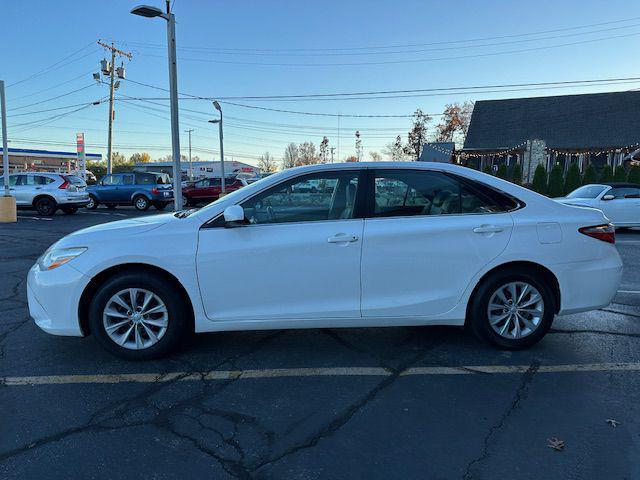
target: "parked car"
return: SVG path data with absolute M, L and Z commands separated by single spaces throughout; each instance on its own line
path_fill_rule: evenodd
M 133 205 L 137 210 L 146 211 L 152 204 L 157 210 L 162 210 L 173 201 L 173 192 L 170 178 L 167 174 L 146 172 L 132 172 L 106 175 L 96 184 L 88 187 L 89 199 L 87 208 L 94 209 L 103 204 L 110 208 L 114 208 L 119 205 Z
M 108 351 L 128 359 L 146 359 L 166 354 L 189 332 L 265 329 L 430 325 L 466 325 L 481 338 L 502 348 L 519 349 L 537 343 L 548 331 L 556 314 L 567 314 L 605 307 L 614 298 L 621 280 L 622 263 L 615 246 L 615 231 L 600 210 L 565 205 L 493 176 L 451 164 L 419 162 L 327 164 L 288 169 L 231 193 L 203 208 L 108 223 L 67 235 L 48 249 L 28 273 L 27 291 L 30 313 L 39 327 L 51 334 L 81 336 L 92 334 Z M 294 194 L 295 186 L 312 180 L 325 182 L 323 202 L 314 195 Z M 393 195 L 383 201 L 388 185 L 394 183 Z M 251 269 L 237 267 L 251 258 Z M 405 189 L 405 196 L 395 196 L 397 189 Z
M 221 178 L 204 178 L 193 183 L 182 189 L 183 203 L 186 206 L 195 206 L 202 203 L 209 203 L 219 198 L 221 193 Z M 225 178 L 225 191 L 227 194 L 237 190 L 248 185 L 245 180 L 233 177 Z
M 601 210 L 616 228 L 640 226 L 640 185 L 625 183 L 605 183 L 601 184 L 591 184 L 583 186 L 570 193 L 565 197 L 555 199 L 563 204 L 592 207 Z
M 73 175 L 41 172 L 26 172 L 9 175 L 10 192 L 16 199 L 17 207 L 21 209 L 35 209 L 40 216 L 53 216 L 58 208 L 68 215 L 77 212 L 78 208 L 87 205 L 89 198 L 86 191 L 87 185 L 81 178 Z M 0 177 L 0 186 L 4 180 L 4 177 Z

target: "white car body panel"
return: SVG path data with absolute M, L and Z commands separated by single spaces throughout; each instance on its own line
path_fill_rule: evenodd
M 42 329 L 58 335 L 83 335 L 78 316 L 78 301 L 92 278 L 109 268 L 130 263 L 152 265 L 173 275 L 184 286 L 193 307 L 196 332 L 259 329 L 412 325 L 463 325 L 468 301 L 481 278 L 495 267 L 511 262 L 534 262 L 547 268 L 557 277 L 561 295 L 560 313 L 570 313 L 603 307 L 611 301 L 620 283 L 622 263 L 614 245 L 578 233 L 578 228 L 608 223 L 601 211 L 564 205 L 492 176 L 459 166 L 427 162 L 399 163 L 378 162 L 322 165 L 296 168 L 275 174 L 228 195 L 183 219 L 162 214 L 90 227 L 67 236 L 56 243 L 55 247 L 87 247 L 87 251 L 60 268 L 43 272 L 36 264 L 28 274 L 28 297 L 31 314 Z M 526 206 L 510 213 L 340 220 L 200 229 L 205 223 L 219 216 L 227 208 L 287 179 L 312 172 L 368 168 L 436 170 L 449 172 L 492 186 L 521 200 Z M 340 233 L 359 237 L 357 242 L 329 243 L 328 238 Z M 474 233 L 473 228 L 492 225 L 503 228 L 500 232 Z
M 11 185 L 10 192 L 16 199 L 16 205 L 19 207 L 26 207 L 32 205 L 36 197 L 46 195 L 54 200 L 58 206 L 76 205 L 85 205 L 89 199 L 86 189 L 86 184 L 75 186 L 71 189 L 64 189 L 58 188 L 65 182 L 60 175 L 74 176 L 70 174 L 60 174 L 41 172 L 20 172 L 22 173 L 10 174 L 10 179 L 20 176 L 43 177 L 53 180 L 53 181 L 44 185 L 39 184 L 21 185 Z M 3 177 L 0 175 L 0 183 Z

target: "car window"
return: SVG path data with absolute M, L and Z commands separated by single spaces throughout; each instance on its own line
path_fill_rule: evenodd
M 500 194 L 485 186 L 468 180 L 464 180 L 439 172 L 390 170 L 386 171 L 376 171 L 374 179 L 374 196 L 373 217 L 380 217 L 430 215 L 476 214 L 501 212 L 516 207 L 516 203 Z
M 9 185 L 11 186 L 15 186 L 17 183 L 19 175 L 9 175 Z M 4 183 L 4 176 L 0 176 L 0 188 Z
M 102 181 L 104 185 L 120 185 L 122 180 L 120 176 L 118 175 L 108 175 L 104 177 Z
M 355 171 L 347 172 L 328 172 L 320 174 L 314 174 L 311 179 L 307 177 L 289 180 L 278 185 L 242 203 L 248 223 L 253 224 L 268 224 L 279 223 L 321 221 L 353 218 L 353 214 L 358 186 L 358 180 L 359 172 Z M 317 187 L 313 191 L 307 186 L 311 181 Z
M 640 198 L 640 189 L 632 187 L 615 187 L 606 193 L 612 195 L 617 199 L 630 198 Z
M 39 182 L 39 178 L 41 178 L 41 176 L 37 176 L 32 174 L 22 174 L 20 175 L 19 175 L 17 180 L 16 185 L 21 186 L 30 186 L 43 185 Z
M 592 199 L 598 197 L 602 193 L 606 186 L 598 185 L 585 185 L 573 191 L 567 195 L 567 198 L 587 198 Z
M 73 175 L 65 175 L 64 177 L 72 184 L 78 186 L 86 186 L 86 182 L 80 177 Z M 53 179 L 46 177 L 48 181 L 47 183 L 49 183 L 53 181 Z
M 152 174 L 148 174 L 140 173 L 136 175 L 136 184 L 143 185 L 155 185 L 156 183 L 156 176 Z
M 34 179 L 35 184 L 40 185 L 46 185 L 55 181 L 53 178 L 40 175 L 36 175 Z
M 134 175 L 130 174 L 128 175 L 123 175 L 122 178 L 122 184 L 125 185 L 133 185 L 134 183 Z

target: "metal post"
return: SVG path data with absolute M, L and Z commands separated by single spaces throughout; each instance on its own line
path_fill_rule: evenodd
M 3 174 L 4 192 L 4 196 L 10 196 L 9 173 L 9 164 L 7 132 L 6 109 L 5 85 L 3 80 L 0 80 L 0 107 L 2 118 L 2 135 L 3 157 Z
M 112 132 L 113 128 L 114 106 L 114 93 L 115 71 L 115 50 L 112 43 L 112 54 L 111 59 L 110 74 L 110 78 L 109 111 L 108 134 L 107 170 L 107 174 L 112 174 Z
M 226 193 L 225 186 L 225 166 L 224 161 L 223 138 L 223 127 L 222 112 L 220 109 L 219 133 L 220 148 L 221 170 L 221 191 L 223 195 Z
M 167 19 L 168 57 L 169 69 L 170 91 L 171 117 L 172 151 L 173 161 L 174 195 L 174 207 L 176 211 L 183 210 L 181 179 L 180 152 L 179 130 L 178 109 L 177 74 L 176 46 L 175 33 L 175 18 L 174 14 L 168 12 L 166 15 Z
M 190 180 L 193 180 L 192 159 L 192 150 L 191 135 L 194 130 L 193 129 L 189 129 L 185 131 L 189 134 L 189 176 Z

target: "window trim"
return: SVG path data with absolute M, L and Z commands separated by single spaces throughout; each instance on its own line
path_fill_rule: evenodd
M 523 201 L 503 191 L 485 183 L 452 173 L 447 171 L 436 169 L 408 168 L 373 168 L 366 171 L 370 174 L 367 183 L 368 201 L 366 207 L 366 214 L 364 218 L 368 220 L 376 220 L 423 217 L 439 218 L 442 217 L 492 215 L 504 214 L 516 211 L 525 207 L 526 205 Z M 477 190 L 474 183 L 479 183 L 485 188 L 489 189 L 512 200 L 516 205 L 514 208 L 497 212 L 479 213 L 458 213 L 442 215 L 401 215 L 381 217 L 375 215 L 375 181 L 376 175 L 380 172 L 391 172 L 391 171 L 400 173 L 407 172 L 413 173 L 417 172 L 436 173 L 444 175 L 460 183 L 473 191 L 474 194 L 480 196 L 481 199 L 486 200 L 486 196 Z
M 334 219 L 307 221 L 254 224 L 239 225 L 233 228 L 259 227 L 264 226 L 289 225 L 328 222 L 359 220 L 365 218 L 364 213 L 365 200 L 368 195 L 368 190 L 366 187 L 366 177 L 369 170 L 364 168 L 356 169 L 343 169 L 327 170 L 319 172 L 310 172 L 302 173 L 288 178 L 274 185 L 268 186 L 237 203 L 239 205 L 251 200 L 257 196 L 267 192 L 284 184 L 299 180 L 305 177 L 315 177 L 323 175 L 334 174 L 338 175 L 353 172 L 357 174 L 358 184 L 352 217 L 348 219 Z M 219 219 L 223 217 L 224 211 L 205 222 L 200 228 L 202 229 L 215 228 L 228 228 L 224 225 L 217 225 Z M 360 189 L 361 183 L 365 188 Z

